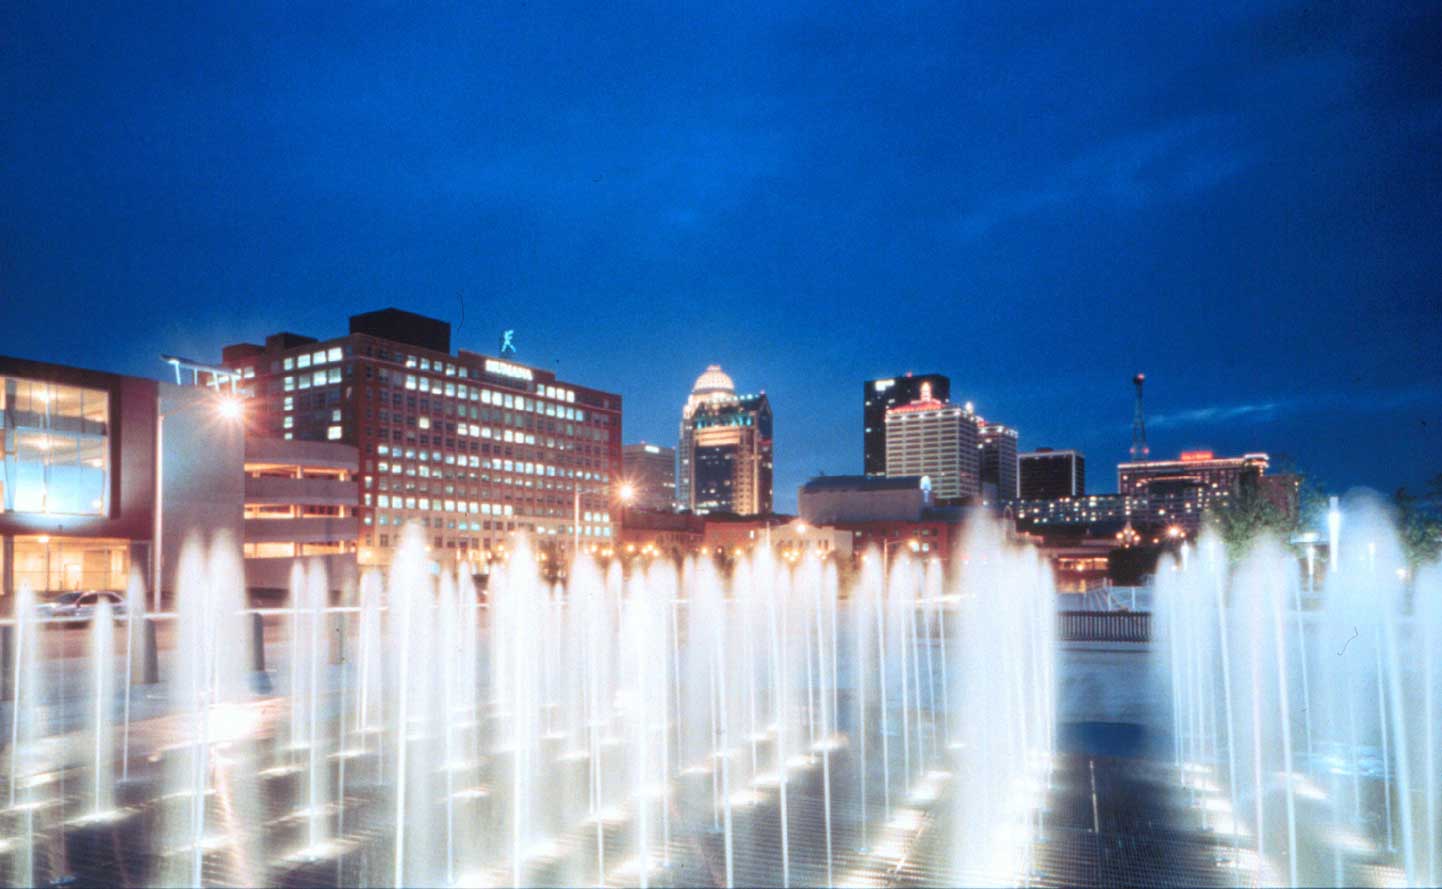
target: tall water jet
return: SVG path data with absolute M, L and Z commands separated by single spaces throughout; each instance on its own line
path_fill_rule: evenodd
M 130 768 L 130 734 L 136 659 L 144 656 L 145 644 L 145 587 L 139 569 L 135 567 L 130 574 L 127 590 L 125 613 L 125 629 L 126 635 L 125 652 L 122 745 L 122 780 L 128 781 Z
M 91 743 L 91 817 L 98 817 L 114 808 L 114 743 L 113 718 L 115 653 L 113 609 L 109 601 L 103 598 L 96 607 L 91 623 L 90 657 L 91 663 L 92 734 Z
M 957 643 L 951 667 L 956 694 L 952 698 L 978 717 L 961 720 L 955 725 L 959 747 L 951 757 L 950 791 L 956 816 L 953 847 L 954 879 L 961 884 L 1029 881 L 1033 845 L 1037 840 L 1035 811 L 1041 804 L 1054 747 L 1054 675 L 1051 663 L 1055 637 L 1053 590 L 1049 573 L 1032 552 L 1012 549 L 992 526 L 974 522 L 961 544 L 957 612 Z
M 28 583 L 22 583 L 16 595 L 12 647 L 11 687 L 12 693 L 9 761 L 9 807 L 22 826 L 17 826 L 18 853 L 12 856 L 11 885 L 35 885 L 35 857 L 34 810 L 39 791 L 31 779 L 39 769 L 38 689 L 39 637 L 37 630 L 35 595 Z

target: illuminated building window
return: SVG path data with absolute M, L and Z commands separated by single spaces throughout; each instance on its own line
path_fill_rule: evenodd
M 105 515 L 109 500 L 109 395 L 103 391 L 0 376 L 0 450 L 6 457 L 0 464 L 0 513 L 13 511 L 54 514 Z
M 129 571 L 128 541 L 90 538 L 33 537 L 17 536 L 14 540 L 14 579 L 18 585 L 26 585 L 40 593 L 103 589 L 124 589 Z
M 339 440 L 342 436 L 342 427 L 338 425 L 330 425 L 327 430 L 327 436 L 328 440 Z

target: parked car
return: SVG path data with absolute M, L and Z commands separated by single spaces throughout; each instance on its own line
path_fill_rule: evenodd
M 115 616 L 125 615 L 125 598 L 120 592 L 111 590 L 90 590 L 88 591 L 70 591 L 38 606 L 39 615 L 43 618 L 77 618 L 87 620 L 91 618 L 102 599 L 110 602 Z

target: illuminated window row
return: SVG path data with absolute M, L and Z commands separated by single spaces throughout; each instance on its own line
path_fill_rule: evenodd
M 328 369 L 317 370 L 312 373 L 295 376 L 288 375 L 283 378 L 283 391 L 303 390 L 341 382 L 342 376 L 341 367 L 332 367 Z
M 319 365 L 341 361 L 343 356 L 341 347 L 332 347 L 293 357 L 288 357 L 283 360 L 282 365 L 283 370 L 288 371 L 295 369 L 305 369 L 315 365 Z
M 428 377 L 409 374 L 404 377 L 403 387 L 408 390 L 431 394 L 437 394 L 463 401 L 470 401 L 538 414 L 545 416 L 582 422 L 586 421 L 586 412 L 582 409 L 554 403 L 541 401 L 534 398 L 432 379 Z M 552 387 L 544 386 L 540 388 L 556 390 Z

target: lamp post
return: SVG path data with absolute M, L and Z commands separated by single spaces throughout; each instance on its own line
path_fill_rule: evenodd
M 152 575 L 153 593 L 153 611 L 157 612 L 161 610 L 163 566 L 163 464 L 164 422 L 167 417 L 183 412 L 205 402 L 194 401 L 167 412 L 160 411 L 159 399 L 157 397 L 157 411 L 155 445 L 155 501 L 153 513 Z M 223 420 L 230 422 L 239 421 L 243 416 L 243 405 L 237 397 L 227 397 L 217 393 L 214 406 L 218 416 Z
M 891 549 L 904 543 L 908 545 L 908 547 L 913 553 L 919 551 L 919 541 L 914 538 L 898 538 L 894 540 L 883 540 L 882 551 L 882 560 L 883 584 L 887 583 L 889 568 L 889 554 Z

